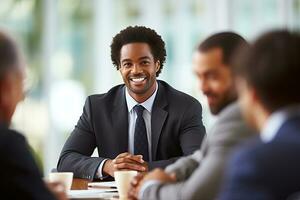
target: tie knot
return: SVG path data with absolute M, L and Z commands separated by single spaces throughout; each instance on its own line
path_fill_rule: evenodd
M 141 105 L 136 105 L 135 108 L 135 110 L 138 116 L 142 116 L 143 115 L 143 111 L 145 108 Z

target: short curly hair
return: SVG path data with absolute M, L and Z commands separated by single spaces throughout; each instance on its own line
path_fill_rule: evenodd
M 130 26 L 120 31 L 113 39 L 110 48 L 111 46 L 111 58 L 112 62 L 116 67 L 118 71 L 120 67 L 120 51 L 122 47 L 123 46 L 127 44 L 132 43 L 139 42 L 146 43 L 150 46 L 151 52 L 156 62 L 158 59 L 160 63 L 160 68 L 158 72 L 157 70 L 156 77 L 160 74 L 166 59 L 166 53 L 165 44 L 160 35 L 159 35 L 152 29 L 148 28 L 144 26 Z

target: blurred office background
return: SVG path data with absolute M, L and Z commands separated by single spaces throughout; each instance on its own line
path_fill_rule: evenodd
M 261 33 L 274 28 L 286 28 L 294 30 L 300 29 L 300 0 L 140 0 L 0 0 L 0 28 L 12 33 L 21 45 L 27 59 L 28 69 L 26 84 L 28 91 L 27 97 L 18 107 L 12 126 L 26 135 L 30 144 L 36 152 L 45 173 L 55 167 L 61 149 L 66 139 L 74 127 L 81 113 L 87 95 L 105 92 L 114 85 L 122 83 L 121 77 L 111 63 L 110 58 L 110 44 L 113 36 L 126 26 L 133 25 L 143 25 L 153 28 L 163 37 L 167 47 L 167 61 L 160 78 L 168 82 L 176 88 L 194 96 L 201 102 L 204 108 L 204 121 L 207 127 L 211 126 L 213 119 L 210 115 L 204 98 L 198 91 L 196 78 L 192 71 L 192 54 L 198 42 L 212 33 L 219 31 L 230 30 L 236 31 L 247 39 L 251 40 Z

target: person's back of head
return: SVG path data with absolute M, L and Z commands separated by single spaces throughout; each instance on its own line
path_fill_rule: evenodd
M 300 49 L 300 36 L 298 33 L 294 33 L 284 30 L 279 30 L 277 31 L 273 31 L 265 34 L 256 40 L 249 48 L 244 50 L 237 59 L 235 70 L 238 74 L 243 76 L 248 84 L 255 89 L 260 100 L 266 109 L 270 112 L 272 112 L 289 105 L 300 103 L 300 93 L 295 89 L 299 87 L 300 83 L 299 74 L 300 76 L 300 59 L 299 55 Z
M 9 124 L 14 111 L 17 104 L 23 97 L 23 85 L 24 71 L 21 59 L 21 57 L 15 42 L 5 33 L 0 31 L 0 122 L 4 123 Z
M 19 65 L 20 60 L 16 45 L 12 38 L 11 38 L 6 34 L 5 33 L 0 31 L 0 80 L 2 80 L 6 72 L 9 71 L 18 67 Z

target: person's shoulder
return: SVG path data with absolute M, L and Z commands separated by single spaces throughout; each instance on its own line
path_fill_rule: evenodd
M 114 99 L 123 94 L 124 90 L 124 84 L 120 84 L 120 85 L 115 86 L 108 91 L 108 92 L 100 94 L 96 94 L 90 95 L 86 98 L 93 104 L 94 102 L 98 103 L 103 102 L 112 102 Z
M 210 129 L 211 137 L 211 138 L 215 138 L 212 141 L 216 144 L 231 148 L 235 146 L 243 143 L 253 136 L 255 136 L 255 131 L 248 126 L 245 122 L 242 116 L 238 106 L 236 102 L 233 102 L 224 108 L 220 113 L 216 121 L 214 126 Z
M 162 95 L 166 95 L 168 99 L 172 100 L 172 102 L 175 102 L 182 105 L 186 104 L 189 105 L 196 105 L 194 104 L 200 105 L 199 101 L 195 98 L 191 96 L 190 95 L 180 91 L 174 88 L 170 85 L 164 81 L 160 80 L 158 80 L 159 86 L 163 88 L 164 94 Z
M 1 148 L 5 148 L 6 149 L 9 147 L 17 146 L 21 144 L 24 144 L 26 140 L 24 136 L 18 132 L 14 130 L 8 129 L 1 129 L 0 132 L 0 143 Z
M 3 138 L 15 138 L 23 140 L 26 138 L 23 135 L 16 131 L 11 129 L 5 128 L 1 128 L 0 131 L 1 132 L 0 137 Z
M 260 139 L 259 136 L 256 136 L 243 143 L 243 145 L 239 146 L 234 150 L 233 157 L 234 160 L 239 160 L 236 162 L 241 162 L 241 160 L 252 160 L 256 158 L 257 158 L 257 156 L 261 155 L 262 150 L 264 147 L 264 145 Z

